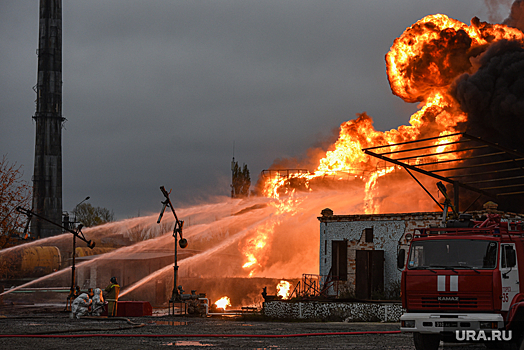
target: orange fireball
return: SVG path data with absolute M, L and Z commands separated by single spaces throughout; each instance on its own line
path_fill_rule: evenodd
M 503 39 L 515 39 L 522 40 L 524 34 L 517 29 L 501 25 L 482 22 L 477 18 L 473 18 L 470 26 L 441 14 L 427 16 L 418 21 L 406 30 L 394 43 L 386 57 L 388 79 L 393 93 L 407 102 L 425 101 L 428 96 L 435 92 L 446 93 L 448 87 L 458 76 L 464 73 L 473 73 L 474 69 L 470 58 L 479 55 L 487 44 Z

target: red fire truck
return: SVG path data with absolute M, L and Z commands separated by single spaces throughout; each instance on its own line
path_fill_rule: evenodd
M 401 332 L 413 332 L 415 348 L 419 350 L 431 350 L 438 349 L 440 341 L 483 341 L 488 349 L 524 349 L 524 287 L 521 288 L 520 280 L 524 282 L 524 222 L 501 222 L 500 215 L 488 214 L 484 221 L 473 221 L 470 214 L 462 214 L 458 220 L 448 221 L 444 227 L 425 228 L 417 229 L 411 237 L 409 250 L 399 249 L 397 264 L 402 271 L 401 286 L 402 305 L 405 311 L 401 318 Z

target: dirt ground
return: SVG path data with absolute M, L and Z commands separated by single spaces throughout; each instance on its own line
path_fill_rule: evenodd
M 376 331 L 399 331 L 399 323 L 355 323 L 333 322 L 282 322 L 268 321 L 253 316 L 247 317 L 200 317 L 158 316 L 131 318 L 91 318 L 71 319 L 68 313 L 55 305 L 2 305 L 0 309 L 0 344 L 2 349 L 112 349 L 130 349 L 211 348 L 229 349 L 238 348 L 263 349 L 378 349 L 414 350 L 411 334 L 321 335 L 311 335 L 315 333 L 330 333 Z M 441 349 L 465 349 L 470 350 L 485 349 L 484 344 L 455 344 L 441 343 Z M 301 336 L 269 338 L 265 335 L 299 335 Z

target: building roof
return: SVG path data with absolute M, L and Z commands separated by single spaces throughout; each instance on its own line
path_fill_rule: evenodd
M 402 213 L 369 214 L 338 215 L 335 215 L 331 209 L 327 208 L 322 211 L 322 216 L 316 218 L 321 222 L 325 223 L 332 222 L 370 221 L 393 221 L 397 220 L 401 221 L 408 220 L 417 220 L 440 219 L 442 216 L 442 212 L 424 212 Z M 503 219 L 520 220 L 524 219 L 524 214 L 520 214 L 495 210 L 484 210 L 480 211 L 471 211 L 466 213 L 472 214 L 474 218 L 481 219 L 479 218 L 489 213 L 492 214 L 499 214 Z

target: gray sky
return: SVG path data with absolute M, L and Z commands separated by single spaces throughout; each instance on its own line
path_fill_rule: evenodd
M 118 219 L 159 212 L 162 198 L 159 186 L 173 189 L 172 200 L 177 206 L 185 206 L 230 193 L 230 164 L 235 142 L 235 159 L 248 165 L 254 184 L 260 172 L 279 158 L 304 156 L 307 149 L 333 140 L 333 131 L 343 122 L 364 111 L 374 118 L 376 130 L 388 130 L 407 123 L 416 107 L 392 95 L 387 81 L 384 58 L 394 39 L 413 23 L 428 14 L 442 13 L 466 23 L 475 15 L 484 20 L 502 20 L 509 12 L 509 7 L 501 7 L 499 16 L 490 16 L 483 0 L 402 0 L 334 1 L 330 0 L 230 1 L 91 0 L 87 1 L 63 1 L 63 115 L 67 120 L 63 134 L 63 188 L 64 210 L 70 210 L 86 196 L 91 196 L 90 204 L 113 209 Z M 39 1 L 34 0 L 3 0 L 0 4 L 0 154 L 7 154 L 10 161 L 23 165 L 26 180 L 30 180 L 33 172 L 35 125 L 31 118 L 35 112 L 36 95 L 32 89 L 36 82 Z

